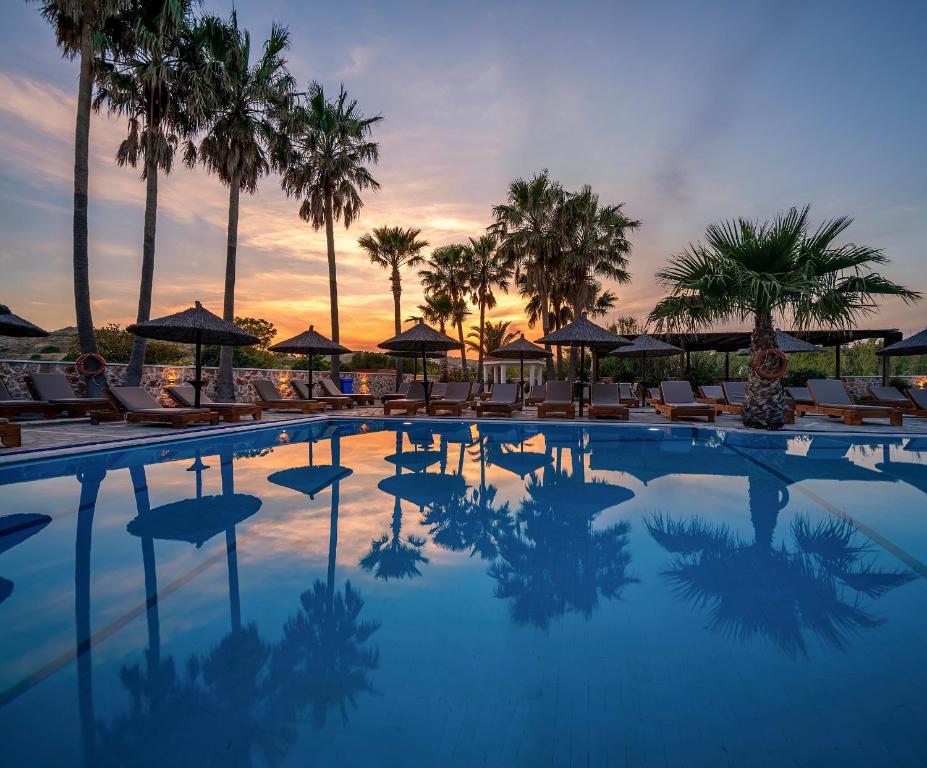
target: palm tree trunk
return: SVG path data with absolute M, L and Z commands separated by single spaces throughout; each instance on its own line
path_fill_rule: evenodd
M 88 226 L 89 148 L 93 71 L 93 49 L 91 36 L 92 26 L 95 22 L 95 3 L 85 3 L 81 35 L 80 67 L 75 135 L 74 164 L 73 257 L 73 274 L 75 310 L 80 353 L 97 353 L 97 348 L 93 328 L 89 281 Z
M 744 425 L 751 428 L 774 430 L 780 429 L 784 425 L 786 408 L 781 380 L 770 381 L 760 378 L 754 370 L 750 367 L 745 398 L 742 411 L 742 420 Z M 774 349 L 778 348 L 770 312 L 757 312 L 751 340 L 751 354 L 761 349 Z
M 337 344 L 340 340 L 336 264 L 335 257 L 333 205 L 332 194 L 326 194 L 324 211 L 327 247 L 330 295 L 331 327 L 332 338 Z M 340 355 L 333 355 L 331 359 L 331 376 L 337 383 L 340 373 Z
M 401 277 L 397 266 L 393 266 L 391 276 L 391 281 L 394 304 L 394 329 L 397 336 L 401 333 Z M 396 358 L 396 387 L 398 391 L 402 379 L 403 362 L 401 358 Z
M 150 315 L 153 286 L 158 188 L 158 169 L 153 159 L 148 159 L 154 154 L 149 151 L 146 155 L 146 201 L 144 221 L 143 254 L 137 318 L 137 322 L 148 321 Z M 145 357 L 146 339 L 136 335 L 123 383 L 127 386 L 138 386 L 141 381 L 141 375 Z
M 546 291 L 539 291 L 542 328 L 544 337 L 550 333 L 549 299 Z M 548 355 L 545 357 L 546 365 L 546 375 L 548 380 L 554 379 L 554 365 L 552 356 Z M 551 350 L 551 344 L 545 344 L 545 350 L 549 353 Z M 558 366 L 560 351 L 558 346 Z
M 461 361 L 464 378 L 468 378 L 467 374 L 468 370 L 465 348 L 464 334 L 463 329 L 463 322 L 462 318 L 459 318 L 456 323 L 458 331 L 458 335 L 461 346 Z
M 485 312 L 486 306 L 485 293 L 480 290 L 479 299 L 479 340 L 477 382 L 481 382 L 483 379 L 484 357 L 485 351 Z
M 227 237 L 227 251 L 224 294 L 223 319 L 234 323 L 234 309 L 237 255 L 237 239 L 241 183 L 240 176 L 236 174 L 230 186 Z M 233 370 L 233 347 L 223 345 L 220 349 L 218 384 L 218 394 L 221 401 L 230 402 L 235 400 L 235 388 Z

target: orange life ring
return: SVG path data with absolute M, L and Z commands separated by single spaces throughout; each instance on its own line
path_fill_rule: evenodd
M 96 353 L 84 353 L 78 357 L 75 363 L 76 370 L 83 376 L 91 378 L 104 373 L 107 367 L 107 363 L 103 357 Z M 92 369 L 87 367 L 87 363 L 92 361 L 96 363 L 96 367 Z
M 759 378 L 769 381 L 775 381 L 783 378 L 788 370 L 790 362 L 786 354 L 778 349 L 760 349 L 755 352 L 750 361 L 750 367 L 756 374 Z M 769 371 L 765 366 L 766 361 L 769 356 L 774 357 L 778 362 L 777 368 Z

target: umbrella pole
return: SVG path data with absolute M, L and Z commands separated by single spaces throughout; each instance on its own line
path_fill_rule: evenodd
M 421 348 L 423 363 L 423 376 L 425 392 L 425 410 L 427 416 L 429 407 L 429 387 L 427 373 L 427 362 L 424 342 L 421 343 Z
M 195 378 L 193 384 L 195 392 L 194 403 L 195 408 L 201 408 L 201 392 L 202 382 L 201 378 L 202 364 L 202 332 L 198 330 L 196 335 L 195 350 Z
M 584 346 L 580 345 L 580 377 L 579 400 L 579 415 L 582 419 L 583 411 L 584 380 Z
M 524 408 L 525 404 L 524 372 L 524 353 L 520 351 L 519 355 L 520 363 L 520 382 L 521 392 L 522 408 Z
M 312 399 L 314 390 L 313 385 L 313 357 L 311 349 L 309 354 L 308 373 L 308 381 L 309 399 Z
M 641 377 L 640 388 L 640 404 L 642 408 L 646 405 L 645 399 L 646 399 L 645 371 L 646 367 L 645 363 L 646 361 L 646 354 L 642 354 L 641 358 L 640 373 Z

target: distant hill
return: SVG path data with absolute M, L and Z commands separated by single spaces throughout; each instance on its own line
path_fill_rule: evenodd
M 77 335 L 77 327 L 67 327 L 51 332 L 49 337 L 35 338 L 16 338 L 0 337 L 0 358 L 14 360 L 64 360 L 67 352 Z

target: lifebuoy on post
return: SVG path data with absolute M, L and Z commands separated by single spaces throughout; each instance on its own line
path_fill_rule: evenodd
M 84 353 L 78 357 L 75 363 L 75 367 L 78 373 L 85 377 L 92 378 L 105 372 L 107 367 L 107 363 L 103 357 L 96 353 Z M 88 367 L 88 363 L 93 364 Z
M 778 349 L 760 349 L 755 352 L 750 361 L 750 367 L 756 374 L 760 378 L 769 381 L 775 381 L 783 378 L 788 370 L 790 362 L 786 354 Z M 769 370 L 765 366 L 768 357 L 774 357 L 778 363 L 775 369 Z

